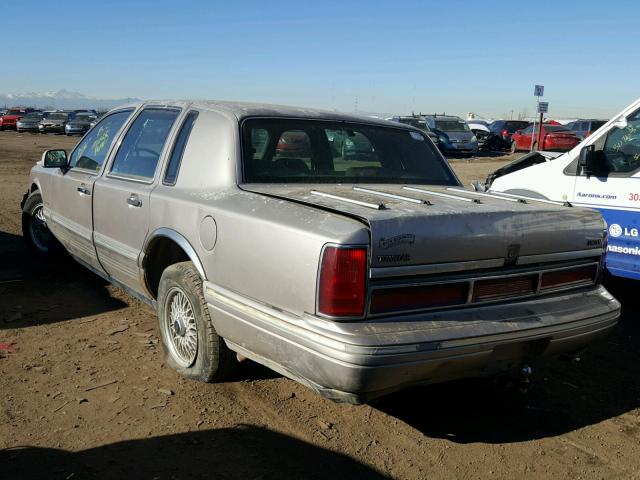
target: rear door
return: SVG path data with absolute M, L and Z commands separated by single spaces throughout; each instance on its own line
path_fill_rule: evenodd
M 150 194 L 153 189 L 169 135 L 173 128 L 180 113 L 179 108 L 147 107 L 140 111 L 125 134 L 107 171 L 94 185 L 94 238 L 99 261 L 111 277 L 138 292 L 144 292 L 139 273 L 138 258 L 148 231 L 150 206 Z
M 45 200 L 45 212 L 48 226 L 57 238 L 71 254 L 79 260 L 100 271 L 102 269 L 97 259 L 92 236 L 92 204 L 94 183 L 102 170 L 105 161 L 120 130 L 132 113 L 134 109 L 124 109 L 105 116 L 96 126 L 76 147 L 71 154 L 67 171 L 57 170 L 52 175 L 49 192 L 44 192 Z

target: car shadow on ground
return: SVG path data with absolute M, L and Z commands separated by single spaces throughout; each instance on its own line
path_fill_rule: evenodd
M 534 363 L 531 389 L 522 395 L 516 381 L 507 389 L 504 383 L 486 379 L 464 380 L 406 390 L 378 400 L 374 406 L 419 430 L 427 436 L 446 439 L 458 443 L 506 443 L 527 441 L 564 434 L 629 412 L 640 407 L 640 327 L 637 320 L 638 300 L 625 302 L 623 298 L 623 314 L 619 325 L 610 336 L 592 345 L 577 360 L 566 358 L 549 358 L 538 364 Z M 623 291 L 630 292 L 636 285 L 627 283 Z M 616 296 L 617 290 L 608 285 Z M 640 429 L 636 426 L 627 429 Z
M 73 259 L 64 255 L 56 261 L 44 261 L 37 258 L 27 249 L 21 236 L 0 231 L 0 306 L 0 329 L 20 328 L 80 318 L 121 309 L 128 305 L 123 301 L 112 297 L 107 289 L 107 282 L 76 263 Z
M 188 479 L 194 478 L 237 479 L 327 479 L 382 479 L 389 478 L 352 458 L 267 429 L 253 426 L 238 427 L 185 433 L 135 440 L 129 440 L 76 452 L 34 447 L 20 447 L 0 451 L 0 462 L 3 478 L 38 479 L 43 478 L 58 479 L 121 479 L 125 478 Z

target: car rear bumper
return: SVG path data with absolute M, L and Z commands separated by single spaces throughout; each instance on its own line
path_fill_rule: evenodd
M 309 315 L 295 316 L 256 302 L 205 281 L 205 295 L 217 331 L 234 351 L 302 383 L 335 400 L 358 403 L 413 385 L 446 381 L 460 378 L 490 375 L 517 368 L 538 357 L 580 350 L 593 340 L 606 334 L 616 325 L 621 305 L 601 286 L 523 301 L 357 322 L 334 322 Z
M 58 133 L 64 133 L 66 127 L 62 126 L 44 125 L 40 125 L 39 127 L 39 131 L 43 133 L 53 132 Z
M 18 131 L 26 131 L 37 132 L 40 130 L 39 129 L 38 125 L 18 125 L 17 128 Z

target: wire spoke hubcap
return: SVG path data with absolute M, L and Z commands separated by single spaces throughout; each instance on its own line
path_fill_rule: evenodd
M 31 221 L 29 225 L 32 240 L 37 249 L 43 252 L 48 252 L 51 239 L 51 234 L 47 226 L 43 211 L 43 205 L 39 203 L 33 211 Z
M 176 361 L 183 367 L 188 367 L 192 365 L 196 359 L 198 346 L 197 322 L 195 316 L 191 303 L 183 291 L 177 287 L 173 287 L 168 293 L 165 305 L 165 328 L 169 342 L 170 349 Z

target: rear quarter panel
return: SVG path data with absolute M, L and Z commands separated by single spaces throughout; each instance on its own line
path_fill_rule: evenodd
M 208 281 L 260 302 L 296 314 L 315 312 L 316 280 L 321 249 L 327 243 L 369 244 L 368 230 L 364 224 L 346 217 L 291 202 L 244 191 L 237 185 L 237 177 L 240 147 L 237 120 L 214 112 L 200 112 L 184 153 L 176 186 L 160 185 L 154 189 L 151 199 L 150 233 L 159 228 L 171 228 L 186 238 L 196 252 L 204 268 Z M 209 228 L 200 227 L 207 216 L 215 221 L 214 234 L 211 229 L 211 220 L 207 219 Z

